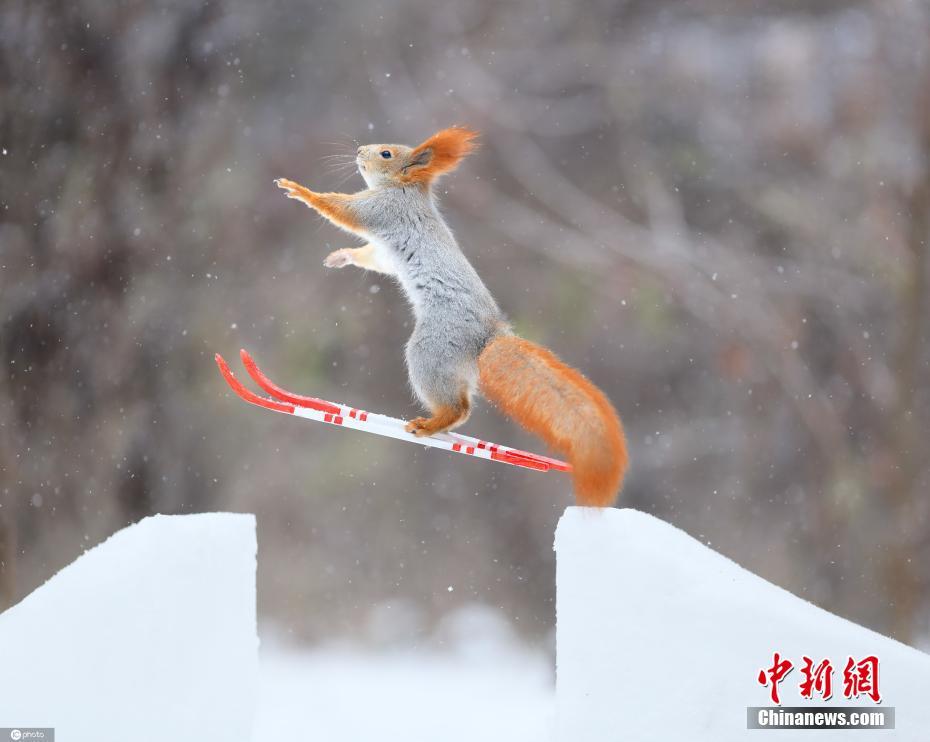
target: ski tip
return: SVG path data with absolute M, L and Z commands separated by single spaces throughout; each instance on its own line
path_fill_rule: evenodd
M 227 384 L 240 398 L 249 403 L 269 409 L 290 414 L 294 414 L 295 406 L 259 396 L 242 385 L 232 372 L 228 365 L 220 354 L 215 354 L 215 359 L 221 373 Z
M 239 353 L 241 361 L 251 376 L 255 379 L 257 374 L 261 374 L 256 363 L 248 351 L 243 348 Z
M 228 364 L 220 353 L 216 353 L 214 357 L 217 365 L 220 371 L 223 376 L 231 386 L 230 379 L 235 378 Z

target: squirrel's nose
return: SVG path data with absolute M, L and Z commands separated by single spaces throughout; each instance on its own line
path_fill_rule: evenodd
M 363 149 L 364 149 L 361 145 L 357 150 L 357 155 L 359 155 L 359 156 L 363 154 Z

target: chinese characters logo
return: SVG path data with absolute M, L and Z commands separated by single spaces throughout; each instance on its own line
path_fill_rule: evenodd
M 881 696 L 879 688 L 879 659 L 874 654 L 857 661 L 849 655 L 842 671 L 842 694 L 845 699 L 855 699 L 865 695 L 877 704 L 881 702 Z M 822 700 L 828 700 L 833 696 L 834 668 L 830 660 L 826 658 L 815 664 L 814 660 L 806 656 L 802 656 L 799 668 L 801 677 L 798 687 L 800 697 L 807 699 L 818 697 Z M 796 666 L 792 661 L 775 652 L 771 666 L 761 669 L 757 677 L 759 684 L 769 688 L 772 702 L 780 706 L 779 686 Z

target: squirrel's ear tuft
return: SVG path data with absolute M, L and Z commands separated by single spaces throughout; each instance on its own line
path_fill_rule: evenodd
M 464 157 L 475 149 L 478 132 L 466 128 L 455 126 L 440 131 L 414 148 L 409 157 L 405 172 L 407 182 L 421 182 L 427 184 L 437 177 L 454 169 Z

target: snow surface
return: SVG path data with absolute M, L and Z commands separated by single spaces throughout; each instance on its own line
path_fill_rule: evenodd
M 847 657 L 879 656 L 883 705 L 896 707 L 896 730 L 853 731 L 870 739 L 927 740 L 930 727 L 930 656 L 829 613 L 761 579 L 667 523 L 635 510 L 597 510 L 573 507 L 566 510 L 556 530 L 557 574 L 557 671 L 556 742 L 602 742 L 606 740 L 688 740 L 694 742 L 759 738 L 767 732 L 746 730 L 746 707 L 771 705 L 768 689 L 757 683 L 758 670 L 771 665 L 775 650 L 798 665 L 805 653 L 816 661 L 830 657 L 836 670 L 833 700 L 812 705 L 874 705 L 866 697 L 853 702 L 842 698 L 842 670 Z M 770 733 L 779 740 L 849 740 L 850 731 L 777 730 Z M 799 670 L 794 670 L 780 685 L 783 706 L 807 706 L 798 694 Z
M 251 734 L 258 671 L 255 603 L 256 543 L 254 516 L 230 514 L 152 516 L 119 532 L 86 553 L 0 617 L 0 727 L 31 726 L 55 727 L 58 740 L 73 742 L 125 739 L 137 742 L 248 740 Z
M 550 660 L 543 652 L 532 652 L 514 645 L 509 648 L 500 647 L 493 655 L 441 650 L 403 649 L 381 653 L 350 646 L 305 650 L 268 645 L 262 641 L 260 698 L 253 740 L 259 742 L 298 739 L 350 742 L 381 740 L 389 742 L 544 742 L 550 739 L 553 703 Z
M 847 656 L 878 655 L 883 705 L 896 707 L 895 731 L 870 731 L 869 738 L 923 741 L 930 726 L 930 657 L 823 611 L 748 572 L 672 526 L 638 511 L 568 508 L 557 529 L 557 688 L 553 698 L 549 664 L 543 652 L 528 650 L 481 611 L 457 619 L 427 646 L 375 653 L 348 646 L 299 651 L 268 642 L 259 669 L 255 620 L 255 517 L 227 514 L 155 516 L 121 531 L 74 562 L 0 618 L 0 726 L 55 726 L 58 739 L 79 742 L 126 738 L 136 742 L 219 739 L 237 742 L 311 738 L 335 742 L 364 739 L 422 741 L 597 742 L 614 739 L 707 741 L 753 739 L 760 733 L 746 729 L 746 707 L 769 705 L 769 691 L 755 679 L 775 651 L 799 664 L 801 655 L 831 659 L 839 674 Z M 848 740 L 849 731 L 777 731 L 779 740 Z M 780 685 L 784 705 L 806 705 L 797 693 L 797 669 Z M 829 705 L 870 705 L 868 698 L 848 703 L 837 689 Z M 259 673 L 261 678 L 258 713 L 252 725 Z

